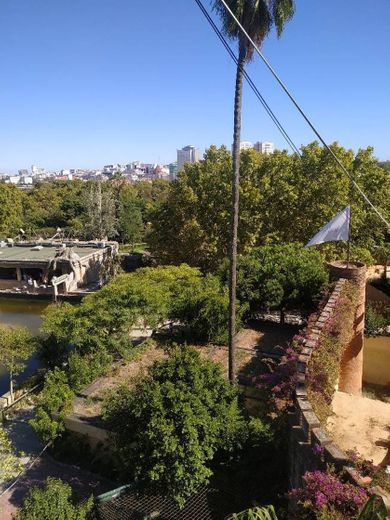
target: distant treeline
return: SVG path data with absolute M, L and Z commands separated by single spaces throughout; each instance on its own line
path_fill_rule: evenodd
M 208 270 L 216 270 L 228 253 L 231 192 L 232 157 L 227 148 L 212 146 L 206 151 L 203 162 L 187 164 L 174 183 L 160 180 L 130 184 L 120 178 L 102 183 L 91 181 L 45 182 L 28 191 L 23 191 L 11 185 L 0 183 L 0 237 L 17 237 L 22 227 L 27 237 L 42 236 L 48 238 L 54 235 L 59 227 L 66 236 L 83 239 L 108 238 L 132 245 L 147 241 L 149 249 L 160 262 L 177 265 L 183 262 Z M 354 255 L 368 262 L 381 249 L 388 238 L 384 224 L 351 187 L 348 177 L 339 170 L 330 156 L 317 142 L 302 147 L 302 158 L 280 150 L 267 156 L 252 150 L 242 152 L 239 236 L 239 253 L 245 253 L 258 246 L 295 242 L 305 243 L 327 222 L 352 201 Z M 366 194 L 386 218 L 390 220 L 390 177 L 389 162 L 381 163 L 374 157 L 372 148 L 359 150 L 357 155 L 335 143 L 331 147 Z M 346 244 L 323 245 L 323 252 L 340 256 Z
M 100 182 L 94 181 L 84 182 L 79 180 L 67 181 L 43 182 L 36 185 L 30 190 L 24 191 L 10 184 L 0 183 L 0 238 L 20 236 L 20 229 L 24 230 L 26 238 L 44 237 L 51 238 L 60 227 L 64 236 L 82 239 L 109 238 L 132 244 L 143 240 L 147 224 L 156 208 L 167 197 L 169 182 L 162 180 L 132 184 L 118 179 L 111 182 Z

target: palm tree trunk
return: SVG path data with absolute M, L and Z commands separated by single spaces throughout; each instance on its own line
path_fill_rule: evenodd
M 246 53 L 244 45 L 240 45 L 239 59 L 237 69 L 235 90 L 234 113 L 234 125 L 233 148 L 232 152 L 233 158 L 232 185 L 231 235 L 230 254 L 229 302 L 229 381 L 235 380 L 235 344 L 236 322 L 236 296 L 237 264 L 237 247 L 238 231 L 239 209 L 240 158 L 241 122 L 241 115 L 244 70 Z

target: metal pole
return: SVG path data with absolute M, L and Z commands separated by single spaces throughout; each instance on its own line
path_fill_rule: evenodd
M 350 177 L 349 200 L 349 227 L 348 231 L 347 254 L 347 269 L 350 267 L 351 253 L 352 226 L 352 209 L 353 197 L 354 181 L 354 177 L 355 169 L 357 165 L 357 162 L 356 157 L 353 164 L 352 172 Z

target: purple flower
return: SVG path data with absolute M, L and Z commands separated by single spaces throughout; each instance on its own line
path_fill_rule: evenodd
M 313 453 L 317 456 L 321 456 L 323 454 L 324 450 L 324 449 L 320 444 L 316 443 L 313 447 L 312 449 Z

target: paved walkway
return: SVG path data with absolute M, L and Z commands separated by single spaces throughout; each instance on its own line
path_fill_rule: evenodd
M 12 516 L 21 505 L 25 496 L 33 486 L 42 485 L 49 476 L 60 478 L 64 481 L 69 483 L 76 494 L 83 499 L 92 494 L 96 496 L 115 488 L 115 484 L 97 475 L 81 469 L 79 467 L 58 462 L 45 452 L 41 457 L 37 457 L 42 449 L 42 445 L 28 422 L 34 415 L 34 408 L 30 407 L 15 412 L 15 418 L 4 424 L 9 437 L 18 451 L 22 451 L 25 455 L 22 459 L 24 466 L 28 467 L 31 462 L 38 458 L 30 468 L 25 471 L 14 487 L 0 497 L 0 520 L 11 520 Z M 0 487 L 0 496 L 6 487 Z

